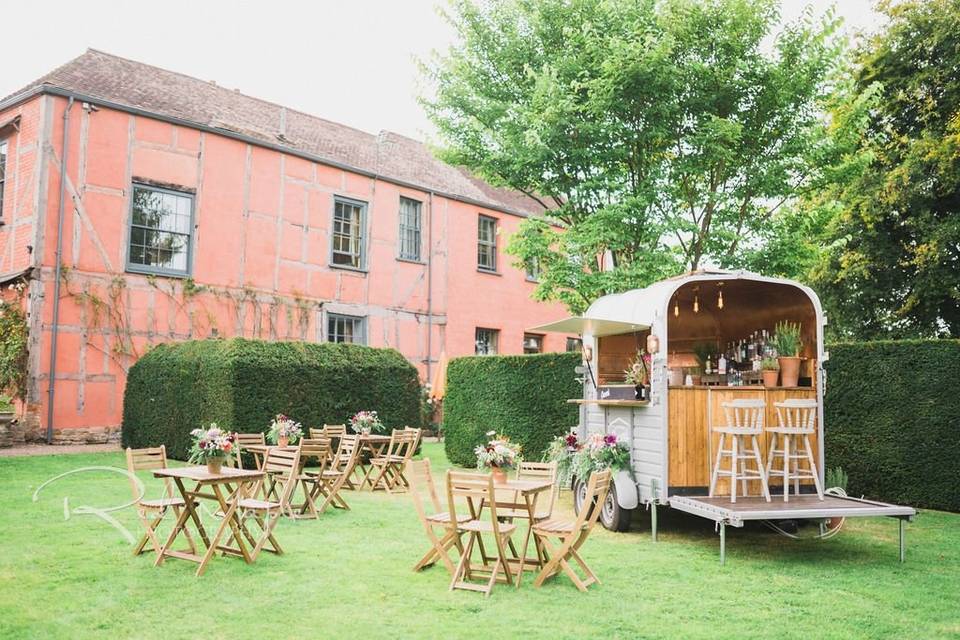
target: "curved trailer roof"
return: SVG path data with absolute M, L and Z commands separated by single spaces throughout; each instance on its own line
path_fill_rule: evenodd
M 530 331 L 588 334 L 599 337 L 649 329 L 666 309 L 675 292 L 689 282 L 744 280 L 792 286 L 804 292 L 814 305 L 818 321 L 823 317 L 819 299 L 812 289 L 792 280 L 768 277 L 747 271 L 705 270 L 690 273 L 653 283 L 647 287 L 601 297 L 591 304 L 583 316 L 574 316 L 552 323 L 531 328 Z

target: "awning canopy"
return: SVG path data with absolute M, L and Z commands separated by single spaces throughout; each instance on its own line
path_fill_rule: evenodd
M 546 332 L 576 334 L 582 335 L 587 332 L 595 337 L 599 337 L 629 333 L 651 329 L 649 325 L 580 316 L 574 316 L 562 320 L 528 329 L 529 332 Z

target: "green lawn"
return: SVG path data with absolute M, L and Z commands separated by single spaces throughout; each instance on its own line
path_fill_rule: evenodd
M 152 554 L 133 558 L 129 545 L 117 531 L 93 516 L 64 517 L 64 496 L 71 505 L 115 506 L 130 498 L 125 478 L 102 471 L 70 476 L 47 487 L 34 504 L 30 497 L 43 480 L 86 465 L 124 466 L 121 453 L 0 458 L 0 638 L 175 638 L 398 637 L 697 638 L 742 637 L 815 638 L 886 637 L 919 638 L 960 637 L 960 515 L 926 511 L 908 530 L 908 562 L 897 563 L 896 522 L 882 519 L 849 522 L 841 534 L 828 542 L 793 542 L 759 528 L 729 531 L 727 566 L 719 567 L 717 538 L 711 523 L 662 510 L 660 542 L 652 544 L 646 516 L 627 534 L 612 534 L 598 527 L 583 553 L 604 582 L 583 595 L 562 577 L 534 590 L 529 579 L 520 591 L 498 585 L 489 600 L 476 592 L 448 592 L 448 574 L 439 566 L 416 575 L 409 569 L 427 545 L 408 497 L 349 493 L 352 511 L 330 511 L 318 521 L 282 521 L 277 533 L 288 554 L 279 557 L 265 554 L 252 567 L 232 558 L 215 558 L 202 578 L 194 578 L 195 565 L 172 559 L 154 569 Z M 423 448 L 439 468 L 446 466 L 441 447 L 430 443 Z M 132 509 L 118 514 L 118 519 L 140 535 Z M 561 509 L 569 509 L 570 496 L 564 493 Z M 149 479 L 151 496 L 158 486 Z

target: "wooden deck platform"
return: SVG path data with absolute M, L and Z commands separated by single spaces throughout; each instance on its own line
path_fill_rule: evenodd
M 794 520 L 861 517 L 891 517 L 899 520 L 900 562 L 905 560 L 904 523 L 913 519 L 917 512 L 911 507 L 896 505 L 856 498 L 826 495 L 822 501 L 814 494 L 804 494 L 791 497 L 788 503 L 774 497 L 769 503 L 759 496 L 741 497 L 733 504 L 728 496 L 673 496 L 668 499 L 672 508 L 712 520 L 719 525 L 721 564 L 725 561 L 726 525 L 742 527 L 746 521 L 771 520 Z

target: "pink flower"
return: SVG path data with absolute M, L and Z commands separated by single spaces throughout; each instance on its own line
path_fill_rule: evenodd
M 617 436 L 614 434 L 607 434 L 604 438 L 604 443 L 607 445 L 615 445 L 617 442 Z

